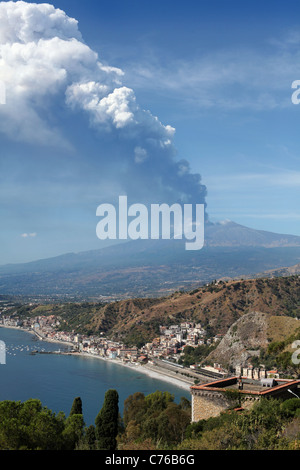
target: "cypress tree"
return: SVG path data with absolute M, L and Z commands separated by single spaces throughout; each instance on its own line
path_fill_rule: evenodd
M 97 446 L 99 450 L 106 450 L 113 451 L 116 449 L 117 443 L 116 438 L 118 433 L 119 423 L 119 405 L 118 407 L 119 399 L 118 392 L 115 390 L 108 390 L 105 395 L 104 402 L 103 406 L 96 418 L 95 423 L 96 427 L 95 428 L 97 442 Z
M 82 401 L 80 397 L 76 397 L 73 402 L 72 407 L 70 412 L 70 416 L 77 414 L 83 414 L 82 409 Z

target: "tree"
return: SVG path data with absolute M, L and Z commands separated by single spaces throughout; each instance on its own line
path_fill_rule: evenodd
M 83 414 L 82 407 L 82 401 L 80 397 L 76 397 L 73 402 L 72 407 L 70 412 L 70 416 L 75 415 L 75 414 L 78 415 L 78 414 L 81 415 Z
M 85 437 L 87 445 L 89 450 L 95 450 L 96 440 L 95 427 L 92 425 L 91 425 L 87 428 Z
M 65 428 L 63 432 L 63 437 L 64 443 L 66 450 L 74 450 L 79 442 L 83 438 L 84 423 L 82 414 L 73 414 L 68 417 L 65 424 Z
M 62 412 L 57 415 L 45 407 L 32 418 L 31 422 L 27 429 L 28 443 L 29 449 L 56 450 L 62 450 L 62 443 L 63 441 L 62 436 L 65 424 L 65 417 Z
M 140 423 L 140 417 L 142 420 L 146 410 L 146 406 L 145 397 L 142 392 L 137 392 L 131 395 L 125 400 L 124 405 L 123 418 L 125 426 L 127 426 L 129 422 L 133 420 Z
M 281 409 L 285 416 L 286 415 L 288 417 L 293 417 L 297 415 L 300 411 L 300 399 L 298 398 L 293 398 L 283 402 L 281 405 Z
M 116 449 L 117 443 L 116 438 L 118 433 L 119 427 L 119 405 L 118 407 L 119 399 L 118 392 L 115 390 L 108 390 L 105 395 L 104 402 L 103 406 L 96 418 L 95 423 L 96 427 L 95 430 L 97 442 L 97 448 L 100 450 L 108 450 L 112 451 Z
M 145 400 L 147 408 L 147 412 L 150 413 L 154 412 L 157 413 L 163 411 L 168 405 L 170 403 L 174 401 L 174 396 L 169 392 L 165 392 L 157 391 L 147 396 L 146 395 Z
M 189 411 L 182 410 L 180 406 L 175 403 L 169 403 L 166 409 L 159 415 L 158 422 L 158 438 L 161 442 L 165 442 L 168 446 L 173 445 L 183 440 L 187 426 L 189 425 L 191 418 Z
M 124 418 L 125 432 L 120 441 L 121 448 L 129 450 L 131 445 L 133 450 L 136 445 L 140 445 L 147 440 L 154 445 L 173 445 L 179 442 L 183 439 L 186 428 L 190 422 L 190 404 L 189 400 L 182 398 L 179 404 L 174 403 L 174 396 L 168 392 L 157 391 L 145 397 L 141 392 L 133 394 L 126 399 L 124 405 Z
M 90 427 L 85 428 L 84 433 L 76 445 L 76 450 L 81 451 L 91 451 L 97 450 L 96 447 L 96 442 L 95 427 L 92 425 L 88 426 Z
M 23 403 L 20 402 L 6 401 L 0 403 L 0 450 L 61 450 L 62 446 L 62 434 L 65 424 L 65 417 L 63 413 L 56 415 L 50 410 L 43 406 L 39 400 L 29 400 Z
M 185 397 L 181 397 L 179 405 L 182 410 L 186 410 L 190 411 L 191 409 L 191 402 Z

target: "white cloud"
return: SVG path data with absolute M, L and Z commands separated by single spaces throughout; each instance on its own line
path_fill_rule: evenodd
M 89 113 L 92 122 L 98 126 L 110 126 L 120 129 L 133 125 L 137 126 L 135 132 L 143 132 L 145 127 L 149 128 L 152 136 L 162 146 L 169 142 L 172 133 L 169 126 L 163 126 L 157 118 L 139 109 L 133 90 L 122 85 L 121 79 L 124 74 L 122 70 L 101 63 L 96 52 L 90 49 L 82 40 L 77 21 L 69 17 L 62 11 L 47 4 L 35 4 L 19 1 L 15 2 L 0 2 L 0 80 L 5 83 L 7 98 L 6 106 L 1 108 L 0 123 L 0 130 L 19 140 L 32 141 L 48 144 L 63 144 L 63 135 L 49 125 L 41 111 L 49 106 L 49 96 L 53 99 L 60 94 L 65 94 L 67 105 L 84 110 Z
M 56 109 L 73 110 L 75 120 L 78 111 L 85 113 L 91 124 L 96 130 L 97 137 L 103 132 L 111 132 L 113 145 L 120 145 L 121 156 L 115 156 L 125 161 L 118 175 L 122 181 L 121 185 L 130 186 L 128 175 L 135 173 L 142 192 L 153 189 L 154 180 L 157 186 L 156 196 L 189 199 L 195 199 L 200 203 L 205 197 L 205 188 L 201 183 L 201 175 L 191 175 L 189 167 L 184 171 L 175 160 L 176 152 L 174 144 L 175 129 L 169 125 L 165 125 L 148 110 L 142 109 L 137 102 L 135 93 L 131 87 L 123 85 L 122 81 L 124 73 L 121 69 L 105 64 L 100 61 L 97 53 L 84 43 L 80 34 L 77 21 L 50 5 L 19 2 L 0 2 L 0 80 L 6 85 L 6 104 L 0 107 L 0 131 L 11 139 L 40 145 L 72 148 L 72 143 L 67 140 L 71 119 L 66 127 Z M 88 126 L 80 130 L 88 140 Z M 110 158 L 102 156 L 106 164 L 114 165 Z M 152 184 L 143 184 L 151 177 Z M 116 185 L 116 173 L 114 168 L 113 178 Z
M 145 161 L 148 157 L 147 152 L 144 148 L 140 147 L 136 147 L 134 151 L 135 157 L 135 162 L 137 163 L 141 163 Z
M 37 237 L 37 233 L 24 233 L 20 235 L 22 236 L 20 237 L 25 238 L 33 238 Z
M 0 33 L 0 44 L 21 42 L 23 43 L 36 42 L 40 39 L 49 39 L 54 37 L 58 37 L 62 39 L 67 39 L 74 38 L 81 39 L 81 35 L 78 29 L 78 22 L 74 19 L 68 17 L 61 9 L 56 9 L 51 5 L 46 3 L 38 5 L 21 1 L 14 2 L 10 1 L 0 3 L 0 22 L 1 26 Z
M 110 122 L 117 128 L 121 128 L 133 122 L 134 122 L 134 113 L 136 110 L 134 91 L 125 87 L 117 88 L 107 95 L 108 87 L 99 83 L 93 82 L 88 83 L 84 83 L 74 84 L 69 87 L 67 91 L 67 103 L 73 106 L 76 106 L 90 112 L 94 123 L 99 124 Z

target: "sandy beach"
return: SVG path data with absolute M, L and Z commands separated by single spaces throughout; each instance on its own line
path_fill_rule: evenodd
M 135 371 L 139 373 L 145 374 L 152 378 L 160 380 L 165 382 L 170 383 L 180 388 L 187 390 L 193 385 L 193 380 L 189 381 L 188 379 L 181 379 L 174 376 L 172 372 L 163 370 L 156 366 L 152 365 L 144 364 L 145 365 L 140 364 L 124 363 L 120 360 L 116 359 L 103 358 L 103 357 L 86 353 L 81 353 L 77 352 L 75 353 L 65 353 L 67 354 L 76 355 L 80 357 L 84 357 L 88 358 L 99 359 L 103 361 L 109 362 L 122 367 L 128 368 Z

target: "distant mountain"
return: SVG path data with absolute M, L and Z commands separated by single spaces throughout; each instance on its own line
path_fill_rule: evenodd
M 261 273 L 257 273 L 257 277 L 270 277 L 268 278 L 277 277 L 286 277 L 294 275 L 300 275 L 300 262 L 296 264 L 288 267 L 284 267 L 276 269 L 269 270 Z
M 205 232 L 205 238 L 207 246 L 213 247 L 212 246 L 249 247 L 263 247 L 267 248 L 286 247 L 300 247 L 300 237 L 298 236 L 274 233 L 266 231 L 251 229 L 253 228 L 246 227 L 231 221 L 225 221 L 213 224 L 207 224 Z
M 300 263 L 300 237 L 251 229 L 230 221 L 205 225 L 205 247 L 198 251 L 185 251 L 185 240 L 144 240 L 132 241 L 96 250 L 77 253 L 71 253 L 56 257 L 22 264 L 0 266 L 0 294 L 32 296 L 69 297 L 73 299 L 97 299 L 101 298 L 112 299 L 148 296 L 162 296 L 177 290 L 187 290 L 216 279 L 225 278 L 247 277 L 271 270 L 276 270 Z

